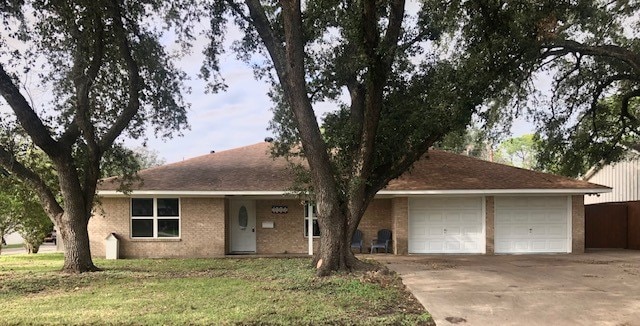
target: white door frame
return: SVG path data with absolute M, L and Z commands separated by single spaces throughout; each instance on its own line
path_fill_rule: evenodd
M 230 202 L 229 216 L 230 240 L 230 252 L 235 253 L 244 252 L 251 253 L 256 253 L 256 215 L 255 200 L 243 199 L 231 199 Z M 239 211 L 242 206 L 246 208 L 248 215 L 247 227 L 241 227 L 239 224 Z

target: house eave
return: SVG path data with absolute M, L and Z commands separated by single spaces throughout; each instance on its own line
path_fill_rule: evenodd
M 441 190 L 381 190 L 376 194 L 382 196 L 409 196 L 432 195 L 514 195 L 537 194 L 541 195 L 548 194 L 589 194 L 608 193 L 612 190 L 610 189 L 475 189 Z M 215 197 L 238 196 L 289 196 L 294 194 L 288 191 L 195 191 L 173 190 L 133 190 L 126 194 L 120 191 L 114 190 L 98 190 L 97 195 L 101 197 L 119 197 L 142 196 L 169 196 L 192 197 Z
M 549 194 L 594 194 L 611 192 L 611 188 L 607 189 L 470 189 L 448 190 L 382 190 L 377 193 L 379 195 L 406 195 L 410 196 L 417 195 L 521 195 L 536 194 L 540 195 Z

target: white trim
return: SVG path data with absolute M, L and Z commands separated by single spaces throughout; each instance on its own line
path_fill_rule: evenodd
M 308 254 L 309 256 L 313 256 L 313 240 L 315 236 L 313 236 L 313 222 L 315 218 L 317 221 L 317 216 L 313 213 L 315 206 L 312 202 L 309 202 L 305 203 L 306 208 L 305 211 L 309 213 L 309 216 L 305 216 L 308 214 L 305 214 L 304 218 L 307 222 L 307 237 L 306 235 L 308 242 Z M 311 236 L 308 236 L 310 232 Z
M 507 194 L 511 195 L 528 194 L 581 194 L 610 193 L 613 189 L 607 189 L 485 189 L 441 190 L 380 190 L 376 195 L 405 195 L 409 196 L 414 195 L 484 195 Z M 104 197 L 161 196 L 180 196 L 184 197 L 193 196 L 208 196 L 213 197 L 236 196 L 260 196 L 271 195 L 294 196 L 290 191 L 183 191 L 161 190 L 136 190 L 132 191 L 128 194 L 114 190 L 98 190 L 96 195 Z
M 162 190 L 134 190 L 127 194 L 116 190 L 99 190 L 95 193 L 99 196 L 106 197 L 142 197 L 146 196 L 150 197 L 159 196 L 179 196 L 183 197 L 194 196 L 210 196 L 214 197 L 217 196 L 222 197 L 227 196 L 240 195 L 244 196 L 251 195 L 290 195 L 292 192 L 284 191 L 184 191 Z
M 377 193 L 379 195 L 493 195 L 506 194 L 510 195 L 531 194 L 578 194 L 601 193 L 607 193 L 612 191 L 612 189 L 472 189 L 470 190 L 382 190 Z

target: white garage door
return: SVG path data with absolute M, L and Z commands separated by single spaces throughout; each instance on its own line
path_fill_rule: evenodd
M 569 252 L 569 216 L 568 201 L 566 196 L 555 196 L 551 197 L 495 197 L 495 253 L 564 253 Z
M 411 198 L 409 202 L 409 253 L 485 253 L 485 239 L 482 197 L 473 198 L 440 198 L 436 199 L 418 198 Z

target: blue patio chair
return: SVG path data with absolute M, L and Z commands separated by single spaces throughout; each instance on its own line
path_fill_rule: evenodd
M 373 254 L 375 248 L 376 252 L 378 252 L 378 249 L 385 249 L 385 253 L 389 253 L 390 246 L 391 240 L 392 242 L 391 235 L 391 231 L 387 229 L 382 229 L 378 231 L 377 238 L 372 240 L 371 245 L 371 254 Z
M 351 248 L 359 248 L 360 252 L 361 253 L 362 253 L 363 247 L 363 233 L 359 229 L 357 230 L 356 230 L 352 238 L 351 244 Z

